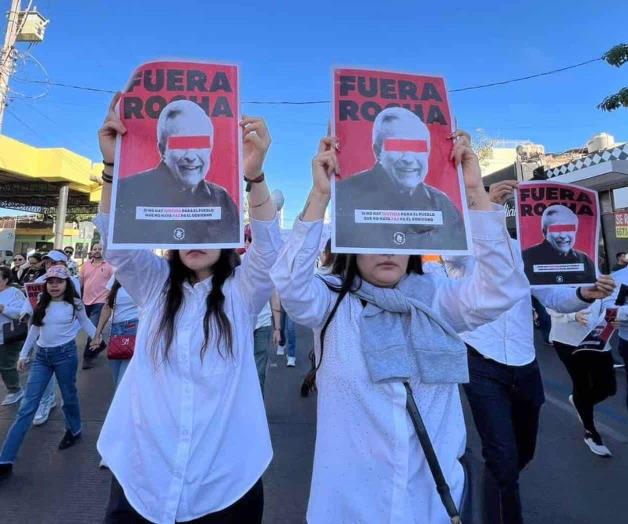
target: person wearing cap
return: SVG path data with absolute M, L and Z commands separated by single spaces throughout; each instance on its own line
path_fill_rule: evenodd
M 12 472 L 20 447 L 33 419 L 44 391 L 52 375 L 56 376 L 62 394 L 66 431 L 58 447 L 62 450 L 74 445 L 81 436 L 81 421 L 76 379 L 78 358 L 75 339 L 81 327 L 89 336 L 94 336 L 96 328 L 88 318 L 83 304 L 76 294 L 67 268 L 54 264 L 46 273 L 46 286 L 34 311 L 32 322 L 18 362 L 18 370 L 24 371 L 31 358 L 31 354 L 35 349 L 35 357 L 25 390 L 25 394 L 15 419 L 7 434 L 0 452 L 0 479 L 8 477 Z
M 33 425 L 38 426 L 46 423 L 53 408 L 57 406 L 56 393 L 56 381 L 53 375 L 50 380 L 48 385 L 42 397 L 33 421 Z M 67 267 L 67 257 L 64 252 L 57 250 L 52 250 L 45 254 L 42 259 L 44 270 L 47 271 L 52 267 L 57 265 Z M 30 300 L 26 300 L 23 304 L 20 313 L 20 319 L 24 321 L 33 315 L 33 309 Z M 70 276 L 76 293 L 80 299 L 80 282 L 77 276 Z M 34 281 L 35 284 L 43 284 L 46 280 L 45 273 Z
M 372 141 L 376 164 L 369 170 L 346 178 L 336 183 L 336 245 L 340 247 L 401 248 L 459 249 L 467 247 L 462 215 L 446 194 L 425 183 L 428 172 L 430 148 L 430 134 L 428 128 L 417 115 L 404 108 L 393 107 L 385 109 L 374 120 Z M 355 214 L 357 210 L 432 211 L 442 213 L 442 223 L 435 225 L 396 223 L 379 223 L 359 221 Z
M 578 228 L 578 217 L 572 210 L 561 204 L 547 207 L 542 215 L 541 222 L 544 241 L 523 251 L 524 268 L 531 285 L 548 285 L 590 283 L 595 282 L 596 278 L 595 263 L 586 254 L 575 249 L 576 239 Z

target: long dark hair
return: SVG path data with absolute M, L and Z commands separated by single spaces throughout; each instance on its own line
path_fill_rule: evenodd
M 114 309 L 115 302 L 117 295 L 118 292 L 121 287 L 121 285 L 117 279 L 115 279 L 111 289 L 110 290 L 107 297 L 107 304 L 110 309 Z
M 43 321 L 46 314 L 46 309 L 51 302 L 52 298 L 47 289 L 47 283 L 39 298 L 33 314 L 32 323 L 34 325 L 40 327 L 44 325 Z M 72 281 L 69 277 L 66 281 L 66 288 L 64 292 L 62 300 L 70 304 L 73 309 L 73 315 L 75 315 L 78 307 L 75 302 L 75 300 L 78 296 Z
M 222 249 L 219 257 L 212 267 L 212 288 L 206 299 L 206 310 L 203 321 L 204 342 L 200 355 L 202 359 L 209 343 L 211 327 L 209 322 L 214 321 L 217 328 L 216 346 L 220 349 L 220 343 L 224 339 L 228 354 L 232 355 L 232 343 L 233 339 L 231 324 L 224 311 L 225 298 L 222 288 L 226 280 L 233 275 L 235 268 L 241 263 L 234 249 Z M 183 286 L 186 281 L 191 282 L 194 276 L 194 272 L 185 266 L 182 261 L 178 250 L 173 250 L 168 253 L 167 259 L 170 267 L 170 274 L 163 287 L 164 303 L 159 328 L 156 334 L 154 347 L 159 348 L 158 341 L 163 338 L 166 342 L 163 350 L 165 362 L 169 359 L 170 348 L 173 342 L 175 333 L 175 319 L 182 305 L 184 297 Z
M 324 340 L 326 332 L 338 309 L 342 301 L 348 293 L 358 291 L 361 286 L 362 280 L 357 263 L 357 256 L 353 254 L 336 254 L 330 274 L 341 277 L 341 284 L 337 286 L 329 283 L 325 282 L 330 289 L 338 294 L 336 301 L 321 330 L 320 335 L 320 357 L 317 364 L 313 353 L 311 357 L 312 367 L 304 379 L 301 388 L 301 395 L 305 397 L 316 388 L 316 374 L 322 363 L 324 351 Z M 412 255 L 409 258 L 406 274 L 423 274 L 421 257 L 417 255 Z

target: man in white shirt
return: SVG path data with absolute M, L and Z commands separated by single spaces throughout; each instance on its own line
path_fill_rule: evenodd
M 77 261 L 73 258 L 74 250 L 73 246 L 66 246 L 63 251 L 67 258 L 67 267 L 72 277 L 78 276 L 78 265 Z
M 519 524 L 523 523 L 518 483 L 519 473 L 532 459 L 535 451 L 540 410 L 544 400 L 543 384 L 535 354 L 531 297 L 526 297 L 495 320 L 471 332 L 460 334 L 468 347 L 470 383 L 463 385 L 481 439 L 486 471 L 484 488 L 485 498 L 485 524 Z M 611 277 L 601 276 L 595 285 L 577 288 L 565 287 L 552 287 L 531 290 L 531 294 L 547 307 L 565 313 L 582 310 L 595 300 L 611 295 L 614 285 Z M 500 204 L 512 196 L 514 185 L 497 183 L 490 187 L 491 201 Z M 470 256 L 461 272 L 467 273 L 475 263 Z M 517 244 L 513 241 L 513 251 L 521 258 Z

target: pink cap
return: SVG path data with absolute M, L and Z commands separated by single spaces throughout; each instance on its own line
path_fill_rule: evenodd
M 50 278 L 69 279 L 70 275 L 67 269 L 63 266 L 54 265 L 50 267 L 47 271 L 45 275 L 45 279 L 47 280 Z

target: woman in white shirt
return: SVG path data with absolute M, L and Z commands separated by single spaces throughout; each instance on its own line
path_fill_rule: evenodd
M 12 271 L 6 266 L 0 266 L 0 374 L 8 393 L 0 405 L 4 406 L 16 403 L 23 397 L 23 390 L 20 385 L 19 376 L 17 370 L 17 365 L 20 347 L 17 341 L 7 343 L 4 336 L 6 330 L 9 335 L 12 322 L 18 319 L 22 306 L 25 301 L 25 296 L 20 290 L 10 285 L 13 279 Z
M 133 354 L 137 332 L 139 313 L 138 309 L 131 297 L 121 285 L 119 281 L 112 277 L 107 284 L 109 292 L 106 302 L 101 312 L 95 336 L 90 345 L 91 350 L 97 350 L 103 341 L 102 334 L 107 324 L 111 318 L 111 326 L 108 352 L 109 364 L 112 371 L 114 383 L 116 389 L 123 376 Z M 111 345 L 122 337 L 126 340 L 125 353 L 124 357 L 113 355 Z
M 313 163 L 313 186 L 303 212 L 271 273 L 284 307 L 296 322 L 314 329 L 318 367 L 317 432 L 312 482 L 307 516 L 308 524 L 351 523 L 403 523 L 442 524 L 450 522 L 439 496 L 407 411 L 405 381 L 411 386 L 455 502 L 460 503 L 465 477 L 459 459 L 465 450 L 465 429 L 457 383 L 468 380 L 466 348 L 456 334 L 494 319 L 524 296 L 527 282 L 510 249 L 503 208 L 491 204 L 482 184 L 479 164 L 468 144 L 468 135 L 458 132 L 453 158 L 462 165 L 470 211 L 473 247 L 479 261 L 474 273 L 467 279 L 453 281 L 422 273 L 419 256 L 398 255 L 337 255 L 330 275 L 314 275 L 324 213 L 330 198 L 330 176 L 338 172 L 334 138 L 325 138 Z
M 98 441 L 98 451 L 113 474 L 111 493 L 105 521 L 109 523 L 145 521 L 161 523 L 188 522 L 261 522 L 263 509 L 262 475 L 272 459 L 269 431 L 253 355 L 253 330 L 257 314 L 271 296 L 270 266 L 276 259 L 281 243 L 275 209 L 262 174 L 262 165 L 271 140 L 263 120 L 243 118 L 244 175 L 250 183 L 248 195 L 253 241 L 241 266 L 234 249 L 171 250 L 166 260 L 147 250 L 110 250 L 106 249 L 111 190 L 110 178 L 117 134 L 126 132 L 115 111 L 116 96 L 98 138 L 105 163 L 100 214 L 95 220 L 105 245 L 105 257 L 115 268 L 117 278 L 140 310 L 135 352 L 114 397 Z
M 569 401 L 576 410 L 584 429 L 584 442 L 593 454 L 603 457 L 609 457 L 613 455 L 604 443 L 595 425 L 593 407 L 616 393 L 616 379 L 610 344 L 588 343 L 584 340 L 590 332 L 603 321 L 606 310 L 602 306 L 602 302 L 597 300 L 586 311 L 564 314 L 548 309 L 551 316 L 551 325 L 550 338 L 558 356 L 564 365 L 572 381 L 572 392 L 569 396 Z
M 75 444 L 81 435 L 81 422 L 78 393 L 76 388 L 77 354 L 75 339 L 79 330 L 76 323 L 76 319 L 89 336 L 93 336 L 95 328 L 86 315 L 84 306 L 78 297 L 71 282 L 69 273 L 65 267 L 53 266 L 46 272 L 46 286 L 34 311 L 32 322 L 18 362 L 18 369 L 23 372 L 30 357 L 31 350 L 36 347 L 36 356 L 31 370 L 23 399 L 15 419 L 6 436 L 0 455 L 0 478 L 10 475 L 20 447 L 32 421 L 44 391 L 52 375 L 56 376 L 64 400 L 63 408 L 66 424 L 66 431 L 59 445 L 59 449 L 63 450 Z

